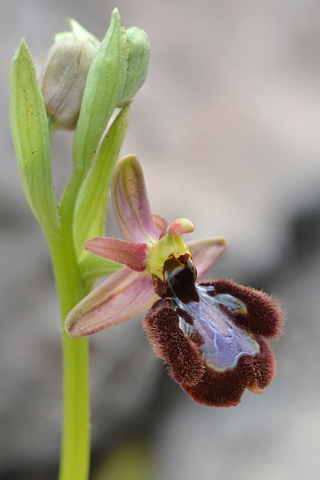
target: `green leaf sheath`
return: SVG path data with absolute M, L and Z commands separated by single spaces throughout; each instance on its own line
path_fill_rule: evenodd
M 124 139 L 128 124 L 129 118 L 129 105 L 122 109 L 112 124 L 102 142 L 89 171 L 82 185 L 77 199 L 76 210 L 74 221 L 74 234 L 76 251 L 79 259 L 90 254 L 84 250 L 83 245 L 86 241 L 92 238 L 104 235 L 107 215 L 107 206 L 112 174 Z
M 121 22 L 118 10 L 116 8 L 112 13 L 110 26 L 98 50 L 90 67 L 85 88 L 77 127 L 74 140 L 74 161 L 75 169 L 80 169 L 84 175 L 88 170 L 97 151 L 101 140 L 111 116 L 119 101 L 123 92 L 127 74 L 127 63 L 129 51 L 128 46 L 128 42 L 125 30 Z
M 60 227 L 51 169 L 50 139 L 47 116 L 37 77 L 35 66 L 26 43 L 23 39 L 12 61 L 10 71 L 10 87 L 11 91 L 10 102 L 10 119 L 14 145 L 23 188 L 30 207 L 41 226 L 47 238 L 56 234 Z

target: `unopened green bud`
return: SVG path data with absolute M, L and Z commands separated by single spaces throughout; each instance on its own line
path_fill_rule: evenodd
M 81 105 L 82 98 L 89 68 L 94 57 L 95 53 L 95 46 L 90 42 L 86 42 L 75 39 L 66 39 L 54 44 L 50 49 L 44 65 L 40 80 L 40 84 L 48 116 L 52 118 L 57 128 L 62 128 L 71 130 L 76 127 Z
M 147 34 L 142 30 L 136 27 L 132 27 L 126 30 L 129 47 L 128 70 L 125 86 L 121 100 L 118 105 L 119 108 L 123 107 L 129 100 L 131 100 L 145 82 L 147 74 L 149 61 L 149 53 L 150 49 Z

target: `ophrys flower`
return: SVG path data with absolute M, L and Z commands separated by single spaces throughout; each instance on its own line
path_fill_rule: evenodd
M 109 277 L 74 308 L 67 317 L 65 326 L 69 334 L 74 337 L 91 334 L 126 320 L 152 306 L 144 320 L 145 330 L 158 355 L 166 362 L 173 377 L 194 400 L 205 405 L 218 406 L 237 405 L 245 388 L 259 394 L 271 382 L 275 373 L 275 363 L 274 356 L 265 338 L 275 338 L 281 332 L 282 314 L 276 302 L 266 295 L 251 288 L 240 286 L 229 280 L 214 280 L 198 281 L 224 252 L 227 243 L 220 237 L 184 243 L 183 235 L 193 231 L 194 225 L 183 217 L 170 224 L 161 217 L 151 215 L 142 169 L 136 158 L 132 155 L 122 159 L 118 164 L 113 175 L 111 193 L 115 216 L 126 241 L 112 238 L 97 238 L 86 242 L 85 248 L 93 254 L 121 263 L 125 266 Z

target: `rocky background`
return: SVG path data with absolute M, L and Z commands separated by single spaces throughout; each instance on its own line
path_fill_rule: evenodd
M 105 0 L 0 0 L 1 75 L 0 116 L 1 171 L 0 182 L 1 275 L 0 374 L 0 480 L 50 480 L 56 478 L 59 453 L 61 401 L 60 321 L 47 247 L 23 197 L 11 139 L 8 116 L 9 63 L 23 35 L 38 65 L 50 46 L 55 32 L 67 29 L 65 18 L 72 16 L 100 38 L 104 37 L 112 8 L 117 5 L 126 28 L 136 24 L 147 31 L 151 46 L 151 62 L 147 82 L 132 105 L 131 123 L 122 154 L 137 153 L 144 168 L 153 211 L 171 220 L 184 215 L 197 225 L 193 237 L 225 235 L 230 247 L 207 277 L 223 276 L 270 292 L 280 300 L 287 312 L 286 333 L 274 346 L 279 368 L 273 384 L 260 396 L 247 392 L 237 408 L 215 409 L 195 404 L 166 374 L 161 361 L 156 359 L 137 318 L 91 338 L 93 480 L 131 480 L 130 476 L 111 475 L 108 463 L 120 450 L 123 464 L 132 461 L 132 446 L 142 445 L 138 455 L 150 468 L 148 480 L 190 480 L 194 478 L 252 480 L 314 480 L 320 476 L 319 336 L 320 234 L 320 3 L 316 0 L 239 1 L 199 0 L 118 0 L 115 4 Z M 56 191 L 60 194 L 71 170 L 72 133 L 55 133 L 52 143 Z M 110 213 L 109 232 L 118 235 Z

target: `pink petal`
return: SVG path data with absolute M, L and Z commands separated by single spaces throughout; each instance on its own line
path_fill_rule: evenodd
M 145 270 L 148 246 L 145 244 L 136 244 L 117 239 L 104 237 L 89 240 L 84 245 L 85 249 L 94 254 L 107 259 L 112 260 L 127 266 L 131 269 L 140 272 Z
M 224 252 L 226 250 L 227 246 L 225 239 L 221 237 L 213 237 L 215 238 L 210 238 L 193 241 L 187 243 L 195 265 L 197 270 L 197 279 L 201 278 L 213 265 L 220 257 Z
M 137 159 L 134 155 L 129 155 L 120 160 L 115 169 L 112 180 L 111 191 L 114 212 L 119 226 L 125 238 L 134 243 L 145 243 L 151 240 L 152 242 L 159 239 L 156 227 L 152 218 L 143 172 L 141 167 Z
M 125 267 L 123 267 L 109 277 L 100 285 L 81 301 L 68 315 L 65 322 L 65 329 L 72 337 L 76 338 L 92 334 L 120 323 L 133 317 L 148 308 L 158 297 L 155 293 L 151 277 L 144 273 L 135 272 Z
M 170 224 L 169 223 L 167 220 L 160 216 L 155 214 L 153 214 L 152 217 L 156 227 L 160 234 L 159 238 L 161 238 L 166 234 Z

